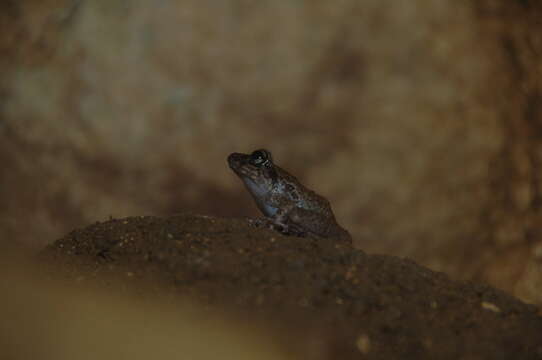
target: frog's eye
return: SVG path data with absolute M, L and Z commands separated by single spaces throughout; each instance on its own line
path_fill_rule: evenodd
M 271 159 L 270 153 L 268 151 L 261 149 L 263 150 L 257 150 L 252 153 L 250 157 L 250 161 L 252 165 L 259 167 L 266 165 L 270 163 Z

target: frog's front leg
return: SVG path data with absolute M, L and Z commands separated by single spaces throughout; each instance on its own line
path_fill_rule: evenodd
M 275 214 L 271 219 L 271 220 L 276 228 L 280 231 L 284 232 L 288 232 L 289 222 L 289 214 L 294 206 L 289 205 L 289 206 L 278 208 L 278 209 Z
M 275 229 L 281 232 L 289 235 L 300 236 L 305 236 L 307 233 L 298 220 L 297 212 L 300 209 L 293 204 L 289 204 L 280 208 L 279 208 L 275 215 L 272 219 Z
M 256 218 L 248 219 L 249 224 L 256 227 L 265 227 L 275 231 L 288 234 L 298 234 L 298 232 L 293 229 L 293 225 L 289 216 L 289 215 L 296 206 L 290 205 L 282 204 L 282 206 L 277 208 L 275 212 L 271 215 L 263 218 Z
M 275 196 L 272 194 L 266 194 L 266 196 L 257 199 L 258 206 L 262 212 L 266 216 L 262 218 L 249 218 L 248 221 L 251 226 L 260 227 L 265 227 L 269 228 L 273 230 L 281 230 L 282 226 L 283 219 L 285 219 L 285 215 L 282 214 L 283 210 L 288 205 L 281 202 L 280 197 Z M 278 217 L 278 221 L 276 220 Z

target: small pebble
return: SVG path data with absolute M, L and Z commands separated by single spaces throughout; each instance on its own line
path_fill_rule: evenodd
M 487 302 L 485 302 L 485 301 L 481 303 L 482 308 L 498 313 L 501 312 L 501 309 L 493 303 Z
M 366 334 L 363 334 L 358 337 L 356 342 L 356 346 L 361 353 L 364 354 L 368 354 L 370 351 L 371 346 L 370 339 Z

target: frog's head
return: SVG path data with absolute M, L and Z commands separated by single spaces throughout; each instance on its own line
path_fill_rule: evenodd
M 270 151 L 263 149 L 254 151 L 250 154 L 233 153 L 228 156 L 228 163 L 231 169 L 241 178 L 248 188 L 255 196 L 262 195 L 270 191 L 277 181 L 277 175 Z

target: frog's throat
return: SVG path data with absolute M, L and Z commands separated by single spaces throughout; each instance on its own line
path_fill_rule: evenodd
M 269 193 L 270 189 L 267 188 L 264 184 L 260 184 L 249 178 L 246 177 L 242 179 L 247 188 L 254 197 L 259 198 L 263 198 Z

